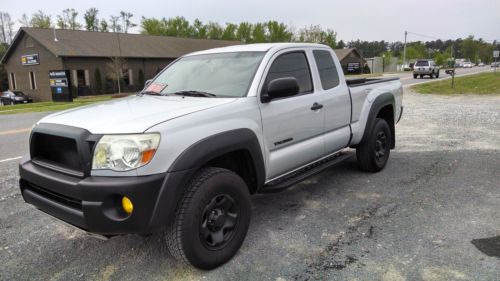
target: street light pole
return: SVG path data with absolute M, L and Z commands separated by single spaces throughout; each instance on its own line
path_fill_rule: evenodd
M 405 67 L 406 63 L 406 53 L 407 37 L 408 33 L 409 32 L 405 31 L 404 49 L 403 54 L 403 72 Z
M 385 69 L 385 54 L 383 54 L 382 59 L 382 73 L 386 72 L 385 71 L 384 67 Z

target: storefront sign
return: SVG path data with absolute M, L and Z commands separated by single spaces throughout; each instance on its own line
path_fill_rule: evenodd
M 23 55 L 21 58 L 22 65 L 36 65 L 40 64 L 39 59 L 39 55 L 37 54 L 32 54 L 30 55 Z
M 348 63 L 347 68 L 347 72 L 350 73 L 358 73 L 360 72 L 361 64 L 362 63 L 356 62 L 350 62 L 352 63 Z

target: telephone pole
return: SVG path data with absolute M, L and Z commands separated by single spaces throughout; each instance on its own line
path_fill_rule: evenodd
M 406 64 L 406 53 L 407 37 L 408 33 L 409 32 L 405 31 L 404 49 L 403 54 L 403 71 L 404 71 Z

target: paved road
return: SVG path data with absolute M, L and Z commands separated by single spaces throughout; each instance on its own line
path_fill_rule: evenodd
M 199 271 L 179 264 L 168 254 L 161 234 L 144 237 L 132 235 L 119 237 L 104 241 L 89 237 L 36 210 L 24 203 L 18 189 L 17 161 L 0 162 L 0 280 L 271 280 L 497 280 L 500 275 L 500 259 L 487 251 L 500 239 L 500 216 L 497 209 L 500 204 L 499 182 L 500 152 L 500 96 L 447 96 L 419 95 L 407 92 L 404 98 L 405 114 L 397 129 L 397 149 L 391 152 L 391 158 L 385 170 L 375 175 L 358 171 L 354 160 L 326 171 L 280 194 L 253 196 L 253 217 L 247 238 L 237 256 L 225 265 L 213 271 Z M 27 132 L 13 133 L 12 130 L 27 128 L 41 115 L 17 115 L 13 121 L 9 116 L 0 116 L 0 159 L 25 153 Z M 493 257 L 477 249 L 473 242 Z
M 395 74 L 396 76 L 400 77 L 403 86 L 408 86 L 417 84 L 421 83 L 430 82 L 437 80 L 442 80 L 449 79 L 452 77 L 445 73 L 443 69 L 440 72 L 440 77 L 431 79 L 427 75 L 423 78 L 418 77 L 417 79 L 413 79 L 413 74 L 410 72 Z M 473 74 L 481 72 L 490 71 L 494 70 L 489 66 L 483 66 L 485 67 L 463 68 L 456 68 L 456 77 Z

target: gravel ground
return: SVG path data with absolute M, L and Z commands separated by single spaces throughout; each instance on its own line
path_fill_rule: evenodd
M 253 196 L 253 217 L 247 238 L 237 256 L 223 266 L 213 271 L 201 271 L 179 264 L 168 254 L 161 234 L 144 237 L 132 235 L 113 238 L 107 241 L 97 240 L 67 226 L 24 203 L 18 189 L 17 164 L 13 162 L 0 163 L 0 280 L 290 280 L 500 280 L 500 258 L 479 251 L 471 240 L 500 236 L 500 216 L 497 211 L 500 201 L 500 120 L 500 96 L 453 96 L 417 95 L 407 91 L 404 100 L 405 110 L 402 121 L 397 125 L 397 148 L 391 152 L 391 158 L 385 170 L 376 174 L 358 172 L 354 159 L 324 172 L 282 193 Z

